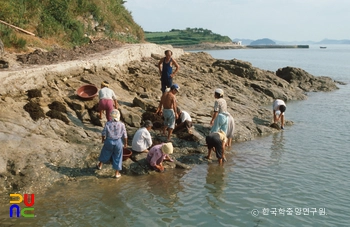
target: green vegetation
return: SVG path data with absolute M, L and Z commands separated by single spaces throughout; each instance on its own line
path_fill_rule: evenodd
M 146 41 L 158 44 L 170 44 L 174 46 L 179 46 L 194 45 L 207 42 L 212 43 L 232 42 L 228 36 L 223 36 L 214 33 L 210 30 L 205 29 L 201 28 L 187 28 L 184 30 L 173 29 L 168 32 L 145 32 L 145 37 Z
M 8 23 L 34 33 L 35 37 L 18 32 L 4 25 L 0 24 L 0 37 L 6 48 L 25 48 L 26 44 L 42 44 L 44 47 L 56 44 L 68 47 L 83 45 L 91 40 L 87 37 L 106 38 L 132 43 L 143 41 L 144 37 L 144 33 L 141 27 L 135 23 L 130 12 L 123 6 L 124 0 L 5 0 L 0 1 L 0 19 Z
M 11 29 L 3 27 L 2 29 L 0 25 L 0 39 L 2 40 L 5 47 L 9 47 L 11 46 L 17 49 L 23 49 L 26 45 L 26 40 L 22 38 L 18 38 L 12 31 Z

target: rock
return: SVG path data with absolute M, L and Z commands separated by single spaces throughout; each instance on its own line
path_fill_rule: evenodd
M 9 62 L 4 60 L 0 59 L 0 69 L 7 68 L 9 67 Z M 1 53 L 0 55 L 1 57 Z
M 136 106 L 140 107 L 144 110 L 149 111 L 155 111 L 159 103 L 158 104 L 156 100 L 151 100 L 151 99 L 135 97 L 133 100 L 133 104 Z
M 81 111 L 85 109 L 85 103 L 82 101 L 74 99 L 71 99 L 67 97 L 65 97 L 65 102 L 69 105 L 71 109 L 79 111 Z
M 331 91 L 337 89 L 338 89 L 336 85 L 332 79 L 328 77 L 316 77 L 299 68 L 287 67 L 285 67 L 277 70 L 276 75 L 281 78 L 285 80 L 291 84 L 302 89 L 304 91 Z
M 174 161 L 174 162 L 177 168 L 186 169 L 190 169 L 191 167 L 190 166 L 175 160 Z
M 269 126 L 278 130 L 282 129 L 281 128 L 277 123 L 273 123 Z
M 141 121 L 142 109 L 138 108 L 132 108 L 128 107 L 124 106 L 126 107 L 120 108 L 121 117 L 122 121 L 131 126 L 139 128 L 141 125 Z

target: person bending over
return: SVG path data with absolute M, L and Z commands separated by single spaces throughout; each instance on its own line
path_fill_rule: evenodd
M 284 101 L 280 99 L 275 99 L 273 103 L 273 113 L 274 123 L 277 123 L 280 119 L 281 125 L 281 129 L 284 129 L 285 117 L 284 117 L 285 115 L 284 114 L 286 110 L 286 105 Z
M 105 81 L 101 83 L 101 88 L 99 92 L 99 103 L 98 107 L 99 113 L 99 118 L 102 119 L 102 115 L 103 111 L 106 111 L 106 117 L 109 122 L 111 119 L 110 114 L 113 109 L 118 109 L 118 105 L 117 98 L 113 90 L 109 88 L 109 83 L 106 81 Z
M 184 129 L 186 128 L 188 133 L 190 133 L 191 135 L 192 131 L 191 129 L 193 125 L 192 122 L 192 120 L 189 113 L 180 109 L 181 108 L 177 107 L 177 111 L 178 117 L 177 122 L 178 122 L 174 130 L 178 131 L 179 130 Z
M 226 134 L 221 130 L 217 132 L 211 133 L 207 136 L 206 135 L 206 140 L 208 151 L 208 155 L 204 158 L 211 159 L 211 152 L 214 150 L 219 163 L 221 166 L 224 159 L 226 162 L 225 153 L 224 155 L 226 140 Z

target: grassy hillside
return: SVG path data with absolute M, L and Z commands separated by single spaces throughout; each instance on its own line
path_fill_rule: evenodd
M 158 44 L 170 44 L 174 46 L 194 45 L 206 42 L 214 43 L 225 42 L 232 42 L 228 36 L 223 36 L 214 33 L 210 30 L 199 28 L 187 28 L 183 30 L 174 29 L 168 32 L 145 32 L 145 37 L 146 41 Z
M 17 31 L 5 25 L 0 24 L 0 38 L 7 49 L 25 49 L 29 46 L 38 46 L 44 48 L 49 48 L 53 46 L 73 47 L 88 43 L 91 39 L 108 38 L 130 43 L 143 41 L 144 37 L 144 33 L 141 27 L 135 23 L 130 13 L 123 5 L 124 1 L 120 0 L 0 0 L 0 20 L 34 33 L 35 37 Z

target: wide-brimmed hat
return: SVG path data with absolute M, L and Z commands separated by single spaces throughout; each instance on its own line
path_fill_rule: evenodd
M 221 97 L 224 93 L 224 91 L 222 89 L 218 88 L 215 90 L 215 93 L 219 94 Z
M 226 141 L 226 133 L 224 131 L 220 130 L 219 129 L 218 133 L 220 137 L 221 142 L 222 141 Z
M 163 144 L 161 149 L 163 153 L 168 154 L 172 154 L 173 152 L 173 146 L 171 142 L 167 142 L 169 143 L 165 143 Z
M 110 115 L 112 119 L 116 121 L 120 121 L 120 114 L 119 110 L 115 109 L 111 111 Z

